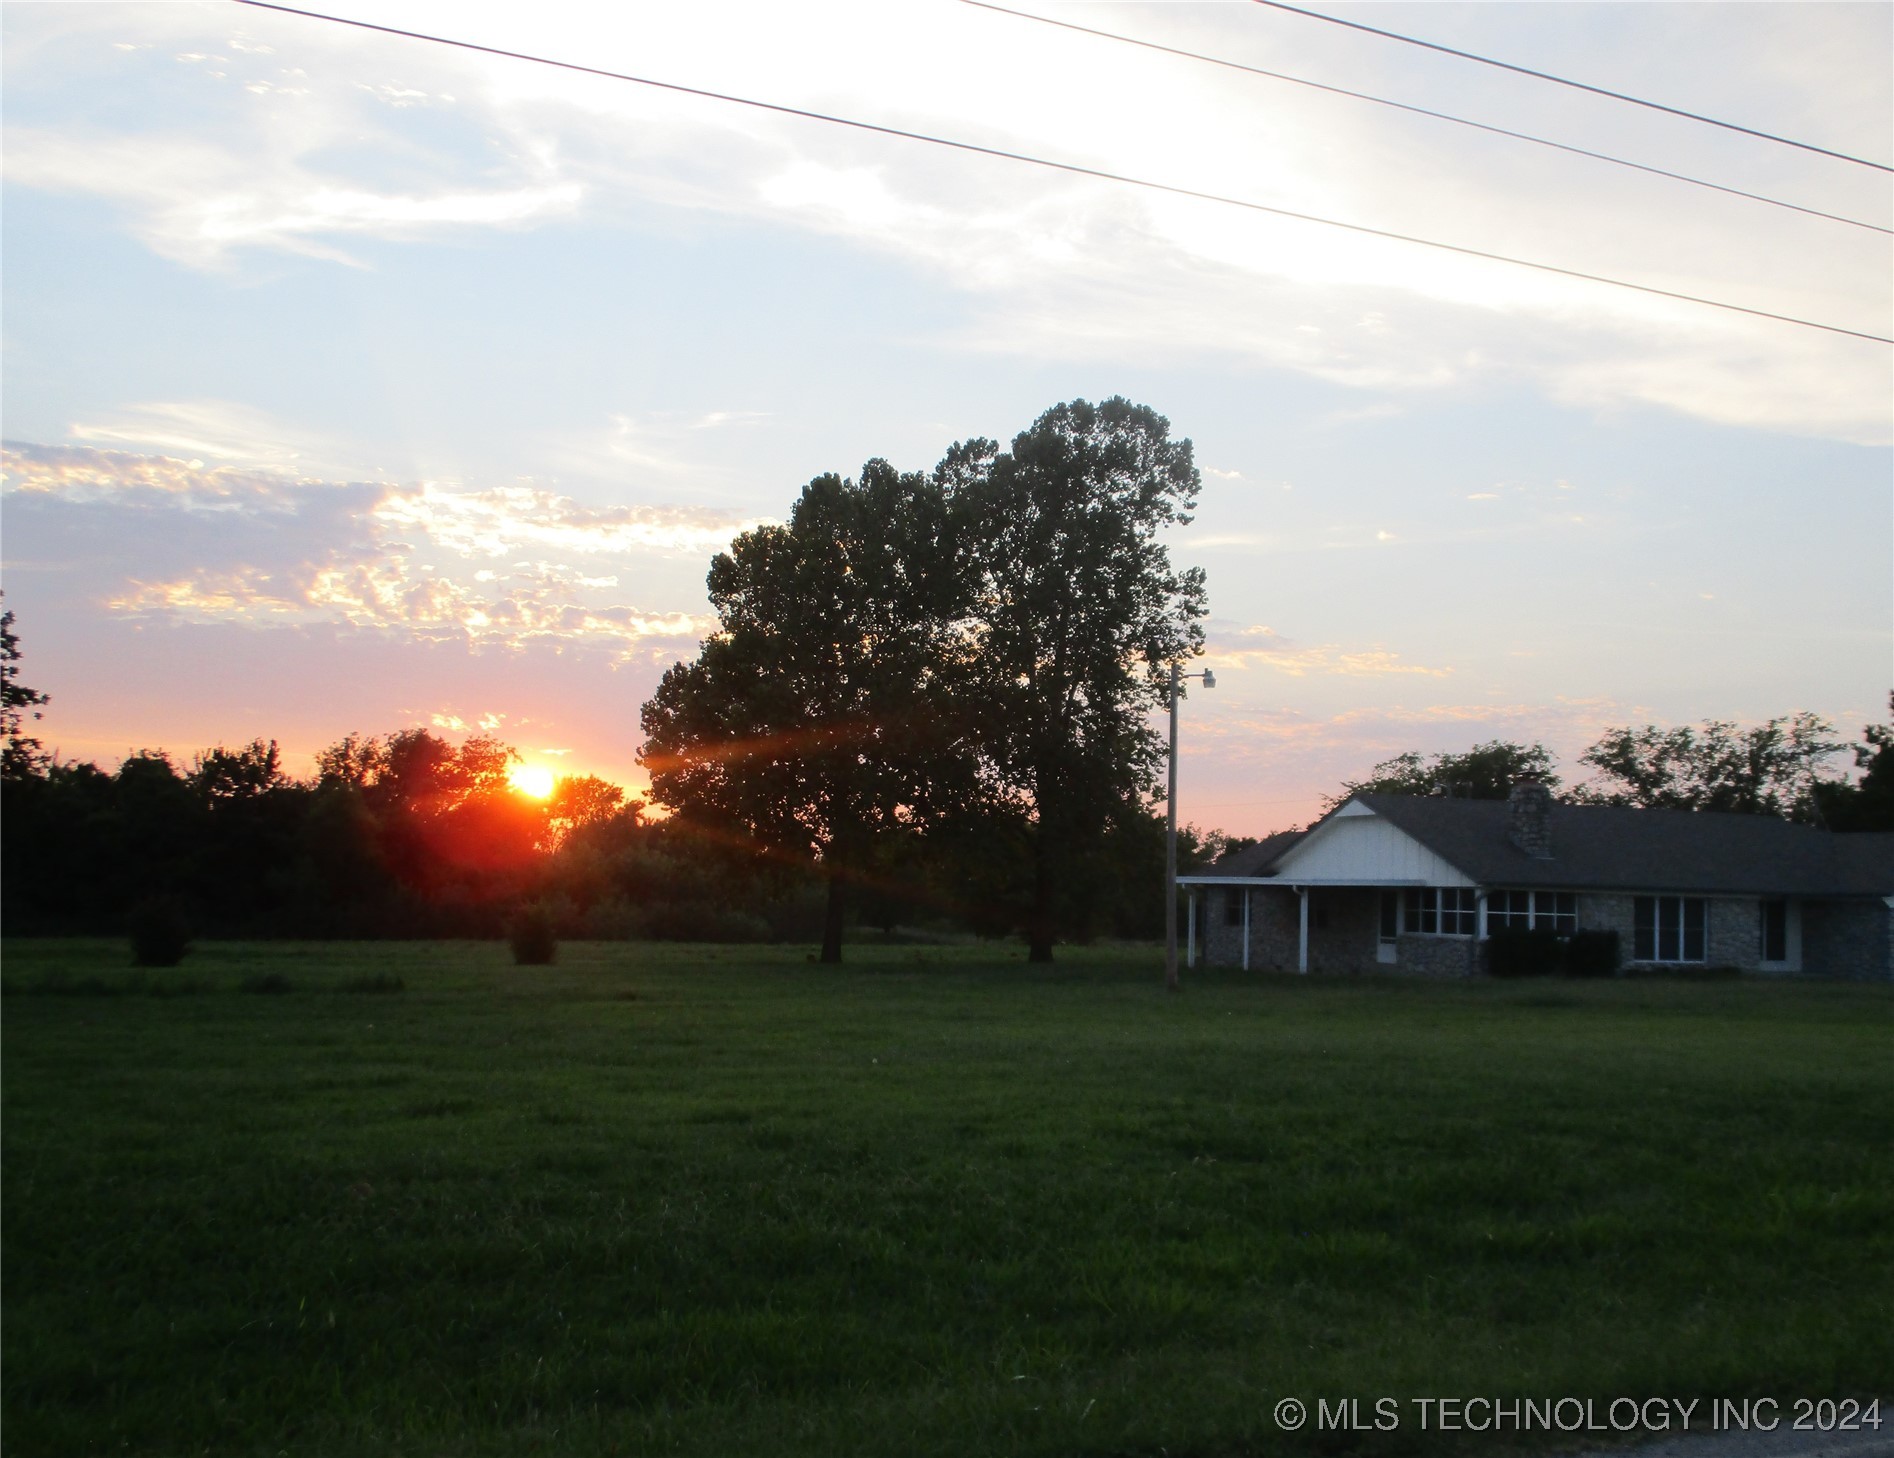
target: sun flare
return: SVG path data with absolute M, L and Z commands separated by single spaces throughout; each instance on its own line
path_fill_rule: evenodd
M 546 799 L 551 795 L 555 782 L 553 771 L 543 766 L 535 765 L 516 765 L 509 773 L 509 780 L 515 790 L 522 794 L 535 799 Z

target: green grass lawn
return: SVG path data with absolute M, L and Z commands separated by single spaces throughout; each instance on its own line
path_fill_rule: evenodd
M 1894 1387 L 1894 988 L 1756 981 L 1424 984 L 1196 974 L 1168 998 L 1151 951 L 1078 953 L 1038 970 L 1002 950 L 852 949 L 850 967 L 822 970 L 790 950 L 568 944 L 555 968 L 517 969 L 490 944 L 211 944 L 134 992 L 119 944 L 18 942 L 6 946 L 4 1021 L 4 1437 L 11 1458 L 77 1454 L 1187 1454 L 1502 1451 L 1516 1438 L 1419 1432 L 1415 1396 L 1860 1396 Z M 1393 1433 L 1279 1432 L 1275 1403 L 1397 1396 L 1410 1417 Z

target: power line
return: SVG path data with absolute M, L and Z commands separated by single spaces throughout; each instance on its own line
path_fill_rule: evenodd
M 1893 229 L 1576 146 L 1351 89 L 1331 85 L 1222 58 L 994 4 L 987 0 L 960 0 L 963 4 L 1039 23 L 1355 99 L 1596 160 L 1812 216 L 1886 234 L 1894 234 Z
M 1875 342 L 1894 345 L 1894 338 L 1703 297 L 1329 218 L 1138 177 L 932 135 L 570 62 L 273 3 L 269 0 L 233 0 L 242 5 L 571 71 L 894 137 L 1234 207 L 1495 262 Z
M 1253 3 L 1375 35 L 1460 58 L 1754 137 L 1886 172 L 1894 172 L 1894 166 L 1859 157 L 1596 86 L 1546 73 L 1472 52 L 1465 51 L 1274 0 L 1253 0 Z

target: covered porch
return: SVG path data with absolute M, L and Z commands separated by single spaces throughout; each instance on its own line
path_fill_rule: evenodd
M 1484 887 L 1427 885 L 1408 878 L 1340 882 L 1261 877 L 1203 877 L 1179 878 L 1186 891 L 1186 961 L 1189 966 L 1205 965 L 1299 973 L 1362 974 L 1395 970 L 1429 976 L 1466 976 L 1478 969 L 1478 944 L 1487 934 L 1487 895 Z

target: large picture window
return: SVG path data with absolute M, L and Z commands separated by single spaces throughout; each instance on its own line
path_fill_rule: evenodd
M 1634 908 L 1634 960 L 1645 962 L 1703 962 L 1706 955 L 1706 925 L 1705 902 L 1700 898 L 1668 897 L 1636 897 Z
M 1478 917 L 1476 894 L 1471 888 L 1429 888 L 1409 888 L 1405 893 L 1405 931 L 1427 935 L 1472 937 L 1476 934 Z
M 1572 936 L 1576 931 L 1576 893 L 1515 890 L 1497 890 L 1488 895 L 1488 932 L 1509 931 L 1549 930 L 1562 937 Z

